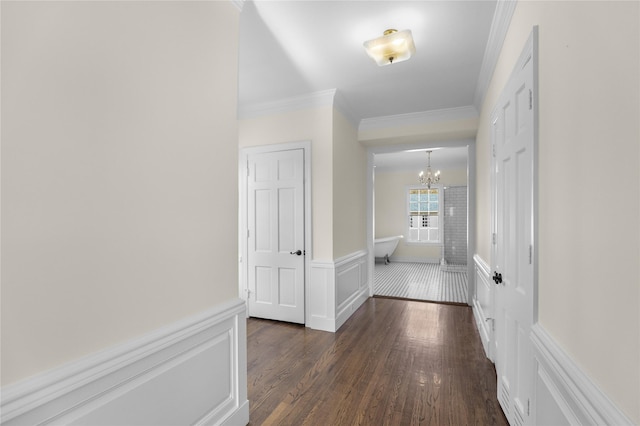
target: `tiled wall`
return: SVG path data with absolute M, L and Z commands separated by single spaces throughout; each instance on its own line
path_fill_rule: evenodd
M 467 186 L 451 186 L 444 189 L 444 258 L 448 264 L 458 264 L 463 265 L 467 263 Z

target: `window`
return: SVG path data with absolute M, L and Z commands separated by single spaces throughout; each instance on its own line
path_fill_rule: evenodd
M 440 191 L 439 187 L 432 186 L 432 188 L 428 189 L 424 187 L 408 187 L 407 194 L 408 226 L 408 242 L 423 243 L 441 243 L 441 232 Z

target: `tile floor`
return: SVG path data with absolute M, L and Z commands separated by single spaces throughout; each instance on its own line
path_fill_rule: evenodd
M 374 295 L 440 302 L 467 303 L 467 272 L 444 272 L 439 264 L 423 263 L 413 263 L 393 262 L 389 264 L 376 263 L 374 274 Z

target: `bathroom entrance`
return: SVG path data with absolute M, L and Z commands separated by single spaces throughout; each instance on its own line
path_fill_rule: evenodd
M 474 173 L 474 141 L 459 141 L 445 146 L 414 146 L 370 148 L 371 178 L 372 183 L 370 228 L 374 266 L 371 272 L 373 280 L 372 295 L 450 303 L 470 304 L 469 273 L 472 238 L 469 227 L 473 202 L 473 185 L 469 184 L 468 176 Z M 432 178 L 439 171 L 439 179 L 423 184 L 419 180 L 419 174 L 427 175 L 430 162 Z

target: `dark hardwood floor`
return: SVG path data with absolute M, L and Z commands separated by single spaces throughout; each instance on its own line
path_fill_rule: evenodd
M 508 425 L 496 399 L 496 379 L 494 367 L 484 354 L 470 307 L 378 298 L 369 298 L 336 333 L 311 330 L 302 326 L 252 318 L 248 320 L 248 393 L 250 405 L 250 425 Z

